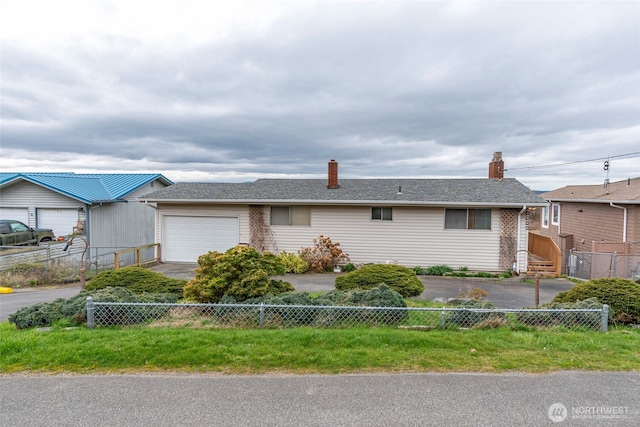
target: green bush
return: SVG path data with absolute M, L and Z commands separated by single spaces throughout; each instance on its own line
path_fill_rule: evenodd
M 564 303 L 582 301 L 592 298 L 596 298 L 598 302 L 609 305 L 613 320 L 619 323 L 638 323 L 640 320 L 640 285 L 628 279 L 616 278 L 601 278 L 577 284 L 567 291 L 561 292 L 554 298 L 552 302 L 557 303 Z
M 21 309 L 9 316 L 9 322 L 15 324 L 18 329 L 38 327 L 47 327 L 62 320 L 74 325 L 86 323 L 86 297 L 91 296 L 95 302 L 153 302 L 176 303 L 178 298 L 175 294 L 143 294 L 137 295 L 127 288 L 115 287 L 96 290 L 86 290 L 71 298 L 65 299 L 60 298 L 51 302 L 41 303 Z M 114 317 L 109 307 L 105 312 L 105 317 Z M 127 310 L 131 315 L 135 315 L 135 309 Z
M 275 295 L 295 289 L 287 282 L 272 280 L 268 276 L 281 275 L 285 273 L 285 268 L 279 257 L 267 252 L 261 253 L 254 248 L 242 246 L 235 246 L 224 253 L 210 252 L 199 257 L 195 278 L 188 283 L 184 290 L 184 297 L 188 299 L 203 303 L 218 303 L 224 296 L 233 297 L 237 302 L 270 294 Z
M 179 279 L 167 277 L 160 273 L 147 269 L 139 267 L 126 267 L 102 272 L 96 275 L 85 287 L 87 291 L 102 289 L 109 287 L 120 287 L 128 289 L 134 293 L 138 294 L 145 293 L 169 293 L 181 296 L 188 281 Z
M 466 310 L 453 312 L 447 317 L 447 322 L 455 323 L 460 327 L 466 328 L 479 326 L 493 322 L 500 324 L 506 324 L 507 322 L 506 316 L 502 313 L 495 313 L 480 311 L 475 311 L 478 309 L 494 309 L 495 305 L 488 301 L 483 301 L 475 299 L 470 299 L 470 300 L 460 305 L 458 308 Z
M 276 296 L 269 295 L 244 301 L 244 303 L 253 304 L 278 305 L 283 307 L 268 307 L 264 309 L 264 322 L 271 325 L 282 326 L 310 325 L 315 326 L 334 326 L 338 324 L 350 325 L 357 323 L 372 325 L 379 324 L 392 324 L 402 321 L 406 316 L 406 311 L 382 310 L 371 310 L 363 311 L 358 309 L 312 308 L 305 309 L 289 307 L 294 305 L 299 306 L 337 306 L 390 307 L 406 308 L 406 304 L 402 296 L 385 285 L 381 286 L 369 290 L 331 291 L 314 298 L 309 293 L 303 292 L 288 292 Z M 228 314 L 224 312 L 223 316 L 229 321 Z M 228 303 L 236 302 L 224 299 Z
M 309 266 L 308 262 L 298 255 L 294 253 L 289 253 L 282 251 L 278 257 L 284 266 L 286 273 L 290 273 L 301 274 L 306 272 L 309 270 Z
M 432 266 L 427 268 L 425 272 L 426 275 L 441 276 L 445 275 L 447 273 L 452 273 L 453 269 L 450 267 L 446 265 L 439 265 L 435 266 Z
M 356 268 L 354 264 L 352 263 L 347 263 L 342 267 L 342 271 L 345 272 L 351 272 L 356 270 Z
M 404 297 L 412 297 L 420 295 L 424 290 L 424 284 L 417 278 L 415 273 L 409 268 L 393 264 L 373 264 L 364 266 L 355 271 L 336 277 L 335 284 L 337 290 L 367 289 L 371 289 L 380 285 L 385 284 Z

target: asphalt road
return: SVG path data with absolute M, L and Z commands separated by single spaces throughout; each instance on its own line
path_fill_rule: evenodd
M 640 426 L 640 404 L 637 399 L 640 388 L 640 373 L 566 372 L 539 375 L 513 373 L 501 374 L 474 374 L 450 373 L 308 376 L 124 375 L 41 376 L 29 375 L 0 376 L 0 425 L 5 426 L 355 426 L 537 426 L 545 425 Z
M 10 294 L 0 294 L 0 322 L 4 322 L 8 319 L 9 315 L 14 313 L 21 308 L 30 306 L 42 302 L 49 302 L 59 298 L 69 298 L 78 294 L 80 290 L 80 285 L 73 286 L 57 287 L 32 288 L 16 289 Z

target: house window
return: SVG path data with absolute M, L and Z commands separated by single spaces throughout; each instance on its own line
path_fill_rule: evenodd
M 472 229 L 491 230 L 491 209 L 445 209 L 445 229 Z
M 559 225 L 560 209 L 560 205 L 558 204 L 552 204 L 552 209 L 551 224 L 556 226 Z
M 302 226 L 310 226 L 310 206 L 271 206 L 270 225 Z
M 548 206 L 544 206 L 542 210 L 542 216 L 541 223 L 543 228 L 548 228 L 549 226 L 549 208 Z
M 376 220 L 391 221 L 392 219 L 392 208 L 390 207 L 372 207 L 371 214 L 371 218 L 372 220 Z

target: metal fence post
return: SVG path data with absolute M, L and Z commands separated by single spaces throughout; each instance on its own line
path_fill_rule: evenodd
M 605 304 L 604 304 L 602 308 L 601 321 L 601 326 L 600 330 L 603 332 L 608 332 L 608 325 L 609 309 L 609 305 Z
M 446 311 L 444 310 L 442 310 L 441 315 L 441 323 L 442 329 L 445 329 L 446 321 Z
M 264 305 L 262 302 L 260 305 L 260 329 L 263 329 L 264 325 Z
M 95 311 L 95 307 L 92 298 L 90 296 L 86 298 L 87 326 L 90 329 L 94 328 L 95 324 L 95 319 L 94 315 Z

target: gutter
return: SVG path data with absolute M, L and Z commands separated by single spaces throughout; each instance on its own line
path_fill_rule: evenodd
M 139 201 L 145 203 L 172 204 L 202 204 L 253 205 L 339 205 L 354 206 L 358 205 L 373 206 L 418 206 L 441 207 L 453 207 L 466 208 L 473 207 L 496 208 L 514 208 L 523 206 L 521 202 L 471 202 L 457 201 L 453 202 L 441 201 L 417 201 L 395 200 L 328 200 L 306 199 L 150 199 L 140 198 Z M 548 204 L 544 202 L 540 203 L 530 203 L 525 207 L 543 207 Z
M 526 212 L 527 208 L 528 208 L 526 204 L 521 208 L 523 209 L 518 213 L 517 227 L 517 231 L 516 254 L 516 266 L 515 271 L 518 275 L 520 272 L 520 257 L 519 255 L 520 251 L 519 246 L 520 248 L 521 236 L 521 220 L 522 214 Z
M 625 207 L 620 206 L 616 205 L 612 202 L 608 204 L 612 207 L 625 210 L 624 211 L 623 228 L 623 242 L 627 243 L 627 227 L 628 209 Z

